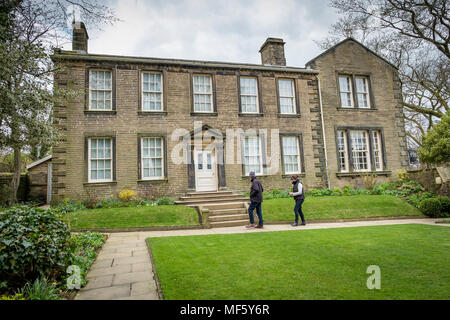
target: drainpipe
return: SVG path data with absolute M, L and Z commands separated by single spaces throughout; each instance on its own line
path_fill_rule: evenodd
M 323 139 L 323 148 L 325 159 L 325 166 L 326 172 L 327 186 L 329 190 L 331 188 L 330 183 L 328 165 L 327 151 L 326 142 L 325 129 L 323 111 L 322 100 L 321 91 L 320 80 L 318 76 L 316 74 L 316 78 L 318 83 L 319 101 L 321 118 L 321 122 Z

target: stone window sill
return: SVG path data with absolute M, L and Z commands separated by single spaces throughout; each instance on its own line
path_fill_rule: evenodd
M 262 117 L 265 115 L 262 113 L 238 113 L 238 116 L 241 117 Z
M 378 110 L 378 109 L 374 107 L 372 108 L 360 108 L 354 107 L 350 108 L 340 107 L 335 108 L 339 111 L 367 111 L 371 112 L 369 111 L 374 111 Z
M 116 115 L 117 113 L 117 111 L 115 110 L 102 111 L 90 110 L 84 110 L 84 114 L 87 115 Z
M 150 184 L 153 183 L 161 183 L 168 182 L 168 178 L 165 178 L 161 179 L 153 179 L 155 180 L 149 179 L 140 179 L 136 181 L 140 184 L 143 183 L 143 184 L 150 183 Z
M 111 181 L 107 182 L 86 182 L 82 184 L 85 186 L 99 186 L 116 185 L 117 183 L 117 181 Z
M 343 173 L 339 172 L 335 174 L 338 178 L 343 177 L 350 177 L 355 178 L 353 177 L 358 177 L 369 174 L 372 175 L 383 176 L 387 176 L 391 175 L 392 171 L 372 171 L 368 172 L 355 172 Z
M 302 116 L 299 114 L 283 114 L 279 113 L 276 115 L 280 118 L 299 118 Z
M 138 115 L 141 116 L 167 116 L 168 112 L 166 111 L 138 111 Z
M 218 112 L 191 112 L 190 115 L 193 116 L 218 116 Z
M 282 174 L 282 178 L 289 178 L 294 175 L 298 176 L 298 177 L 302 178 L 306 177 L 306 173 L 300 173 L 296 174 Z

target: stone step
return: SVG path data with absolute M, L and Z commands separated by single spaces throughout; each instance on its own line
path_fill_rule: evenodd
M 248 214 L 242 213 L 241 214 L 237 214 L 219 215 L 209 216 L 209 221 L 212 222 L 210 223 L 215 222 L 234 221 L 248 219 Z
M 219 203 L 238 202 L 242 202 L 249 201 L 248 199 L 241 196 L 234 196 L 221 199 L 223 198 L 205 199 L 194 199 L 175 201 L 175 204 L 180 205 L 193 205 L 208 204 Z
M 213 211 L 224 209 L 245 208 L 245 203 L 243 202 L 229 202 L 227 203 L 217 203 L 201 204 L 201 206 Z M 194 204 L 194 205 L 191 204 L 186 206 L 191 207 L 193 207 L 198 206 Z
M 196 197 L 196 196 L 213 195 L 222 195 L 231 194 L 234 192 L 230 191 L 206 191 L 204 192 L 186 192 L 187 196 L 191 196 Z
M 219 195 L 213 194 L 215 195 L 208 195 L 186 196 L 180 197 L 181 201 L 189 201 L 211 200 L 216 199 L 220 200 L 227 199 L 232 199 L 238 197 L 242 198 L 242 195 L 238 194 L 225 194 Z
M 244 220 L 235 220 L 219 222 L 211 222 L 210 225 L 213 228 L 225 227 L 240 226 L 244 226 L 249 224 L 249 223 L 248 219 Z
M 222 209 L 215 209 L 212 211 L 211 211 L 209 215 L 212 216 L 220 215 L 239 214 L 247 214 L 247 212 L 246 208 L 242 207 L 238 208 Z

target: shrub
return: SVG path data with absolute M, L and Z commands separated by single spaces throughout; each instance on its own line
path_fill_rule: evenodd
M 418 208 L 420 204 L 421 201 L 425 199 L 431 198 L 433 197 L 433 193 L 429 192 L 422 192 L 424 193 L 420 193 L 414 194 L 408 197 L 407 200 L 409 203 Z
M 330 196 L 332 194 L 332 190 L 330 189 L 313 189 L 308 192 L 310 196 Z
M 363 179 L 364 187 L 369 190 L 373 190 L 373 189 L 376 184 L 377 178 L 376 180 L 377 175 L 375 174 L 365 173 L 367 174 L 362 174 Z
M 137 199 L 137 197 L 136 193 L 132 190 L 122 190 L 119 194 L 119 199 L 123 202 L 129 202 Z
M 81 282 L 81 286 L 84 286 L 86 283 L 86 276 L 97 255 L 97 249 L 100 248 L 105 241 L 105 236 L 100 233 L 96 232 L 87 232 L 76 235 L 72 235 L 70 239 L 69 243 L 72 253 L 67 265 L 75 265 L 80 268 Z M 64 286 L 67 284 L 64 282 Z
M 401 169 L 397 171 L 399 181 L 403 183 L 407 181 L 408 181 L 409 177 L 409 176 L 406 170 L 405 169 Z
M 449 197 L 441 196 L 439 197 L 437 197 L 441 204 L 442 208 L 442 212 L 443 216 L 450 216 L 450 199 Z
M 419 210 L 426 215 L 430 217 L 441 217 L 442 207 L 441 203 L 438 198 L 429 198 L 421 201 L 419 206 Z
M 60 297 L 58 296 L 56 286 L 55 288 L 56 283 L 50 283 L 45 279 L 41 279 L 37 278 L 30 286 L 30 283 L 26 283 L 24 287 L 18 291 L 18 295 L 19 294 L 29 300 L 60 300 Z
M 162 197 L 158 199 L 157 202 L 158 205 L 172 205 L 176 202 L 174 200 L 168 197 Z
M 353 191 L 353 187 L 350 185 L 344 185 L 344 188 L 342 190 L 344 195 L 351 195 L 352 191 Z
M 48 279 L 55 279 L 62 274 L 65 270 L 66 263 L 70 256 L 70 249 L 67 245 L 70 235 L 67 224 L 60 219 L 62 215 L 52 210 L 45 210 L 23 206 L 16 206 L 0 213 L 0 282 L 5 281 L 10 288 L 17 288 L 22 286 L 27 282 L 32 281 L 39 277 L 45 277 Z
M 339 188 L 334 188 L 330 190 L 332 191 L 331 195 L 334 196 L 342 196 L 343 194 L 342 190 Z
M 0 296 L 0 300 L 25 300 L 25 299 L 22 294 L 18 293 L 17 293 L 13 295 L 4 295 Z
M 82 202 L 80 201 L 74 201 L 66 198 L 57 205 L 56 206 L 52 206 L 52 209 L 61 213 L 64 214 L 75 211 L 80 209 L 84 209 L 86 208 Z

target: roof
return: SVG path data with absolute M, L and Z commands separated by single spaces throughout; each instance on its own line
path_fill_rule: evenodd
M 142 63 L 151 64 L 157 64 L 194 67 L 205 67 L 214 68 L 254 70 L 266 71 L 287 72 L 314 74 L 318 74 L 320 71 L 311 69 L 296 67 L 278 66 L 254 64 L 236 63 L 227 62 L 207 61 L 193 60 L 158 58 L 148 57 L 121 56 L 100 54 L 91 54 L 79 53 L 71 51 L 56 50 L 54 55 L 52 57 L 53 60 L 79 60 L 83 61 L 108 62 Z
M 380 59 L 394 68 L 398 70 L 398 68 L 386 59 L 381 56 L 358 41 L 352 37 L 347 38 L 328 49 L 309 61 L 305 64 L 306 66 L 321 57 L 327 54 L 334 49 L 339 46 L 346 42 L 351 41 L 352 41 L 356 43 Z
M 26 166 L 26 169 L 29 170 L 29 169 L 38 165 L 52 159 L 52 155 L 49 155 L 45 157 L 30 164 Z

